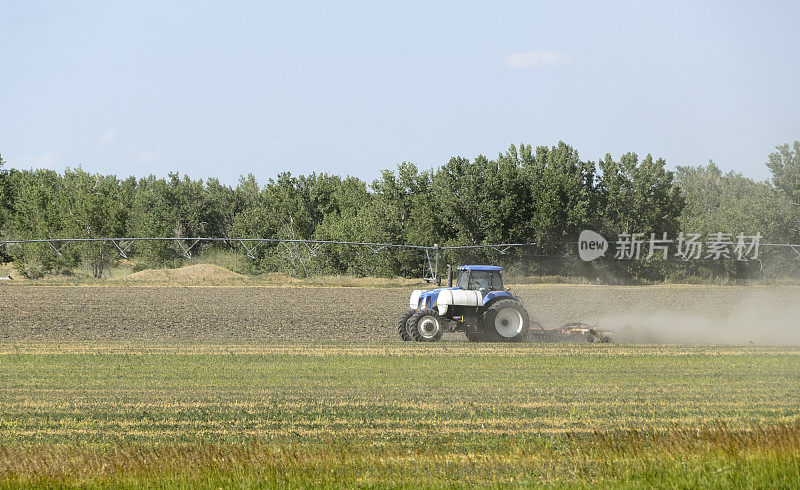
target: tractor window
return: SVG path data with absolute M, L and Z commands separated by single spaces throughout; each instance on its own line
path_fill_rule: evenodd
M 492 274 L 492 289 L 496 291 L 500 291 L 504 289 L 502 279 L 502 275 L 500 271 L 493 271 Z
M 469 271 L 463 270 L 461 271 L 459 271 L 459 272 L 456 284 L 457 287 L 464 290 L 468 289 L 468 285 Z
M 499 271 L 482 271 L 474 270 L 470 272 L 468 285 L 465 289 L 477 290 L 485 293 L 486 292 L 494 290 L 502 290 L 503 288 L 501 275 Z M 459 287 L 461 287 L 461 276 L 459 276 Z

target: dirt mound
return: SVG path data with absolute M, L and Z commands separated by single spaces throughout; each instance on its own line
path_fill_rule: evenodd
M 119 281 L 124 282 L 131 282 L 152 284 L 157 283 L 162 283 L 170 285 L 178 284 L 182 285 L 209 284 L 245 281 L 247 277 L 216 265 L 210 264 L 198 264 L 175 269 L 151 269 L 138 272 L 120 278 Z

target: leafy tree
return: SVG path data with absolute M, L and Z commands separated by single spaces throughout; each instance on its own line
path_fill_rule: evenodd
M 443 218 L 438 212 L 438 204 L 434 198 L 433 184 L 434 170 L 420 171 L 412 164 L 401 164 L 398 169 L 399 185 L 403 190 L 402 207 L 400 218 L 403 229 L 403 239 L 405 243 L 429 245 L 445 241 L 449 236 L 445 235 Z M 419 270 L 419 264 L 412 264 L 414 270 Z
M 61 210 L 62 220 L 62 234 L 74 238 L 93 238 L 118 237 L 124 234 L 128 210 L 125 206 L 120 194 L 121 188 L 119 181 L 115 176 L 92 175 L 79 168 L 72 170 L 67 168 L 63 176 L 61 184 L 62 189 L 55 204 Z M 117 254 L 113 245 L 106 242 L 86 242 L 79 245 L 81 259 L 90 267 L 95 278 L 101 278 L 109 263 L 116 260 Z
M 388 203 L 369 196 L 358 209 L 347 209 L 337 216 L 330 215 L 318 229 L 317 238 L 324 240 L 395 243 L 401 225 L 394 210 Z M 343 273 L 361 276 L 369 275 L 386 276 L 394 275 L 407 264 L 401 264 L 400 256 L 391 249 L 382 250 L 342 245 L 325 247 L 319 251 L 320 262 L 325 272 Z
M 246 177 L 241 177 L 237 186 L 234 190 L 234 201 L 236 209 L 231 228 L 231 236 L 239 238 L 274 238 L 279 236 L 279 225 L 276 211 L 266 189 L 261 189 L 254 176 L 251 174 Z M 250 272 L 259 272 L 263 266 L 267 264 L 267 270 L 277 270 L 272 259 L 277 245 L 272 244 L 259 247 L 253 250 Z M 248 243 L 247 247 L 254 247 L 255 243 Z
M 775 186 L 782 191 L 796 204 L 800 204 L 800 141 L 794 141 L 792 145 L 787 144 L 781 145 L 776 147 L 777 151 L 769 154 L 767 165 L 773 175 L 773 182 Z
M 557 146 L 551 147 L 539 146 L 533 154 L 530 147 L 521 146 L 521 161 L 528 174 L 529 186 L 530 191 L 527 196 L 531 207 L 529 222 L 529 238 L 538 244 L 540 253 L 556 255 L 564 253 L 572 248 L 566 242 L 573 240 L 592 218 L 591 212 L 595 196 L 595 168 L 593 163 L 581 161 L 576 150 L 562 141 Z
M 201 194 L 204 202 L 203 211 L 205 226 L 204 232 L 209 236 L 220 237 L 229 237 L 235 216 L 238 210 L 235 204 L 234 191 L 231 187 L 221 184 L 219 180 L 215 178 L 207 179 L 204 189 L 201 189 Z
M 0 153 L 0 230 L 2 230 L 8 210 L 8 192 L 7 188 L 8 172 L 4 168 L 5 162 Z
M 60 176 L 54 170 L 41 170 L 17 172 L 12 174 L 9 183 L 12 190 L 12 199 L 11 214 L 5 225 L 7 235 L 16 239 L 32 239 L 65 237 L 63 233 L 64 218 L 61 207 L 54 204 L 58 202 L 63 188 Z M 54 253 L 50 248 L 37 244 L 16 245 L 11 251 L 16 268 L 26 276 L 34 278 L 53 272 L 67 272 L 75 260 L 75 256 L 66 255 L 67 250 L 60 256 Z
M 369 210 L 361 210 L 362 216 L 366 212 L 376 217 L 382 215 L 378 222 L 380 233 L 390 243 L 434 244 L 443 238 L 437 235 L 438 226 L 436 222 L 439 214 L 434 212 L 430 202 L 431 171 L 420 173 L 416 166 L 407 162 L 403 162 L 397 166 L 397 173 L 384 169 L 380 179 L 376 179 L 371 186 L 374 193 L 374 202 L 370 204 Z M 417 275 L 422 267 L 422 259 L 419 253 L 413 251 L 393 249 L 382 252 L 382 256 L 392 256 L 394 265 L 390 268 L 384 262 L 382 275 L 395 274 L 410 276 Z
M 628 153 L 621 156 L 620 162 L 615 162 L 608 154 L 600 164 L 601 174 L 598 185 L 598 215 L 603 229 L 611 234 L 622 233 L 644 233 L 647 237 L 651 232 L 675 234 L 679 228 L 679 217 L 686 203 L 678 187 L 674 183 L 674 173 L 665 169 L 666 162 L 662 159 L 655 160 L 649 154 L 639 163 L 636 153 Z
M 685 205 L 685 200 L 679 188 L 674 182 L 674 173 L 665 169 L 666 162 L 662 159 L 655 160 L 648 154 L 640 163 L 635 153 L 626 153 L 616 163 L 608 153 L 599 165 L 601 174 L 597 186 L 596 222 L 604 235 L 615 237 L 621 233 L 642 233 L 645 240 L 653 233 L 660 239 L 665 232 L 670 237 L 676 237 L 680 227 L 679 217 Z M 611 273 L 609 279 L 627 281 L 633 278 L 661 279 L 670 273 L 670 264 L 663 261 L 622 260 L 624 261 L 605 261 L 606 269 L 601 270 L 602 274 Z
M 777 243 L 796 243 L 800 234 L 800 218 L 796 207 L 785 194 L 767 182 L 757 182 L 734 172 L 724 173 L 711 161 L 707 166 L 688 167 L 677 166 L 676 181 L 682 190 L 686 203 L 680 219 L 681 230 L 687 233 L 699 233 L 705 239 L 710 234 L 716 233 L 745 234 L 749 236 L 761 233 L 765 240 Z M 797 266 L 787 261 L 788 256 L 776 250 L 761 249 L 759 255 L 767 260 L 744 262 L 687 263 L 685 275 L 707 276 L 712 275 L 740 278 L 770 276 Z
M 179 236 L 180 229 L 176 209 L 176 202 L 174 194 L 168 183 L 151 175 L 138 181 L 134 198 L 131 203 L 130 219 L 127 224 L 127 235 L 134 237 L 168 237 Z M 139 267 L 151 266 L 155 267 L 175 263 L 176 255 L 175 245 L 155 240 L 135 243 L 136 251 L 140 258 Z
M 8 170 L 4 169 L 5 162 L 0 154 L 0 236 L 2 236 L 5 229 L 5 224 L 11 211 L 10 207 L 11 205 L 10 195 Z M 6 247 L 0 247 L 0 262 L 6 262 L 10 257 L 6 248 Z

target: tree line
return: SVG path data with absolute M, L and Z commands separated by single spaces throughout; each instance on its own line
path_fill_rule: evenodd
M 530 247 L 512 249 L 502 256 L 493 250 L 473 249 L 443 252 L 442 262 L 498 262 L 517 275 L 575 275 L 610 281 L 723 276 L 739 279 L 796 273 L 799 260 L 765 249 L 759 261 L 599 260 L 589 263 L 579 260 L 574 243 L 581 230 L 590 228 L 610 238 L 622 233 L 669 233 L 760 233 L 772 243 L 800 243 L 800 142 L 780 146 L 766 159 L 773 181 L 756 181 L 733 172 L 724 173 L 713 163 L 667 170 L 664 159 L 627 153 L 616 159 L 609 154 L 597 161 L 583 160 L 572 146 L 560 141 L 556 146 L 512 145 L 493 160 L 481 155 L 471 160 L 456 156 L 438 168 L 423 171 L 405 161 L 370 183 L 355 177 L 313 173 L 296 177 L 287 171 L 261 185 L 252 174 L 241 177 L 236 186 L 223 185 L 218 179 L 197 180 L 171 172 L 166 178 L 90 174 L 79 167 L 63 171 L 6 169 L 0 157 L 0 234 L 7 239 L 129 237 L 185 237 L 286 238 L 453 246 L 501 243 L 533 243 Z M 242 263 L 243 273 L 279 271 L 294 275 L 331 274 L 419 276 L 425 259 L 415 251 L 386 249 L 377 253 L 364 247 L 326 246 L 318 249 L 302 244 L 264 244 Z M 13 261 L 18 270 L 31 277 L 68 272 L 83 264 L 98 278 L 120 258 L 112 244 L 99 242 L 69 245 L 59 257 L 44 245 L 17 245 L 0 248 L 0 261 Z M 140 242 L 135 245 L 135 268 L 177 266 L 181 260 L 172 242 Z M 205 244 L 199 247 L 242 250 L 231 243 Z

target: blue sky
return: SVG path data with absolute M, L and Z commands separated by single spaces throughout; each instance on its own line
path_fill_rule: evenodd
M 140 176 L 178 171 L 197 178 L 215 176 L 230 184 L 251 171 L 262 181 L 286 170 L 296 174 L 314 171 L 353 175 L 370 180 L 404 160 L 425 168 L 441 165 L 453 155 L 494 157 L 511 143 L 554 144 L 561 139 L 575 146 L 585 160 L 632 151 L 666 158 L 669 165 L 703 164 L 712 158 L 719 166 L 761 179 L 770 177 L 764 163 L 775 145 L 800 139 L 800 3 L 796 2 L 351 2 L 259 2 L 97 1 L 0 1 L 0 155 L 15 168 L 81 166 L 88 171 Z

